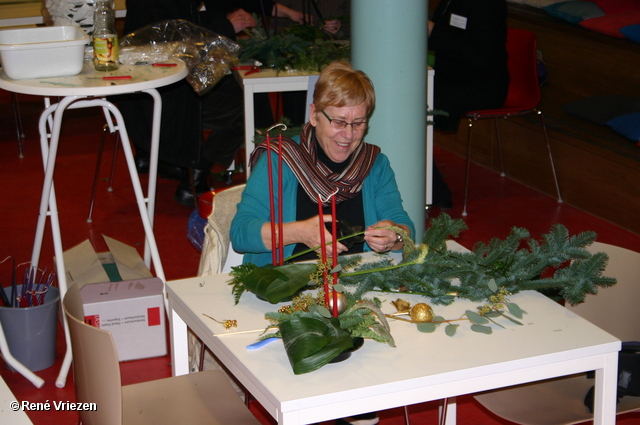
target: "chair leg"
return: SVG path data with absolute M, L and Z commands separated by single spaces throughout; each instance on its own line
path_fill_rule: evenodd
M 405 425 L 410 425 L 410 421 L 409 416 L 408 405 L 407 407 L 405 404 L 404 409 Z
M 106 134 L 110 128 L 105 124 L 103 127 L 103 131 L 101 136 L 95 170 L 92 189 L 89 210 L 88 214 L 87 223 L 92 223 L 92 215 L 95 199 L 97 184 L 99 176 L 99 172 Z
M 494 124 L 496 136 L 498 147 L 499 153 L 499 157 L 501 169 L 501 177 L 505 177 L 506 175 L 504 171 L 503 157 L 502 152 L 501 141 L 499 128 L 498 121 L 498 117 L 494 118 Z
M 543 114 L 539 111 L 536 110 L 540 120 L 543 130 L 545 137 L 548 153 L 553 174 L 555 184 L 557 193 L 558 203 L 562 203 L 563 202 L 560 191 L 559 184 L 555 167 L 553 156 L 551 149 L 547 130 Z
M 447 410 L 448 398 L 444 398 L 440 403 L 440 412 L 438 424 L 441 425 L 445 425 L 447 417 Z
M 109 182 L 109 186 L 107 190 L 109 192 L 113 192 L 113 184 L 115 173 L 116 162 L 118 149 L 120 142 L 120 134 L 121 133 L 117 132 L 116 141 L 115 140 L 114 151 L 112 161 L 111 171 L 110 176 Z
M 467 216 L 467 209 L 468 189 L 469 179 L 470 165 L 471 143 L 471 135 L 473 124 L 472 119 L 469 119 L 468 130 L 467 151 L 466 168 L 465 179 L 464 200 L 462 216 Z
M 25 137 L 22 124 L 21 115 L 17 94 L 15 92 L 11 92 L 13 110 L 16 127 L 16 131 L 18 143 L 19 153 L 19 158 L 24 158 L 22 141 Z

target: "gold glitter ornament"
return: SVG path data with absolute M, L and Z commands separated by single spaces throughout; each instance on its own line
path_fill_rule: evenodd
M 341 314 L 347 309 L 348 305 L 348 301 L 346 297 L 343 293 L 342 293 L 337 292 L 337 310 L 338 314 Z M 333 312 L 333 294 L 329 294 L 329 311 Z
M 424 303 L 418 303 L 411 308 L 410 315 L 411 319 L 415 322 L 421 323 L 422 322 L 428 322 L 432 321 L 434 316 L 432 308 L 428 305 Z

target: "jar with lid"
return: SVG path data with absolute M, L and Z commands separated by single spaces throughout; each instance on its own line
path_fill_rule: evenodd
M 94 13 L 93 48 L 94 52 L 93 56 L 95 69 L 99 71 L 110 71 L 118 69 L 119 65 L 118 60 L 118 36 L 115 27 L 115 17 L 112 0 L 97 0 Z

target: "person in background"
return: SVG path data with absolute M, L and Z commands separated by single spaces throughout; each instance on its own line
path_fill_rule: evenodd
M 194 207 L 196 200 L 193 195 L 191 177 L 196 197 L 210 190 L 209 178 L 211 166 L 216 163 L 228 168 L 244 139 L 243 121 L 244 117 L 242 89 L 232 76 L 228 75 L 201 98 L 185 80 L 159 89 L 163 102 L 159 160 L 159 173 L 161 177 L 180 180 L 173 199 L 186 206 Z M 251 13 L 261 14 L 263 4 L 266 10 L 301 23 L 304 19 L 302 13 L 283 6 L 279 7 L 272 0 L 159 0 L 127 0 L 127 14 L 125 20 L 124 33 L 128 34 L 148 25 L 168 19 L 183 19 L 234 40 L 237 33 L 257 24 Z M 146 95 L 135 94 L 118 98 L 118 103 L 125 119 L 129 134 L 136 148 L 136 164 L 139 173 L 147 173 L 149 168 L 149 149 L 153 101 Z M 268 113 L 258 117 L 258 122 L 267 126 L 273 122 Z M 212 130 L 206 141 L 202 142 L 204 128 Z M 267 103 L 260 110 L 270 110 Z
M 443 132 L 456 132 L 461 118 L 470 111 L 497 108 L 502 106 L 506 98 L 509 81 L 506 46 L 507 24 L 507 9 L 506 0 L 440 0 L 431 19 L 428 23 L 428 49 L 435 53 L 434 76 L 434 109 L 447 112 L 448 116 L 438 115 L 434 117 L 434 128 Z M 446 208 L 451 206 L 451 193 L 438 169 L 434 166 L 434 195 L 433 204 Z
M 291 140 L 283 144 L 282 196 L 285 257 L 309 248 L 319 246 L 322 231 L 326 241 L 331 241 L 331 235 L 325 226 L 320 227 L 318 212 L 319 195 L 326 201 L 327 195 L 337 191 L 337 219 L 365 229 L 364 242 L 349 249 L 341 243 L 336 244 L 339 254 L 366 251 L 384 252 L 403 249 L 403 239 L 398 233 L 381 227 L 397 226 L 412 236 L 415 232 L 413 224 L 403 207 L 400 194 L 388 159 L 378 147 L 363 141 L 375 102 L 374 88 L 369 78 L 361 71 L 355 71 L 347 62 L 334 62 L 323 70 L 315 87 L 313 102 L 310 106 L 310 122 L 303 127 L 299 142 Z M 269 189 L 266 155 L 260 155 L 266 148 L 264 141 L 256 150 L 252 159 L 254 166 L 231 226 L 230 236 L 235 251 L 245 253 L 244 261 L 260 266 L 271 262 L 271 226 Z M 330 202 L 325 204 L 322 221 L 331 222 Z M 331 256 L 331 244 L 327 250 Z M 276 153 L 269 153 L 276 159 Z M 317 258 L 314 252 L 310 258 Z
M 338 40 L 349 40 L 350 36 L 350 0 L 281 0 L 279 4 L 302 11 L 309 17 L 303 24 L 308 25 L 314 25 L 319 27 Z M 282 112 L 284 116 L 291 120 L 291 125 L 296 126 L 304 124 L 305 118 L 307 95 L 306 91 L 281 92 L 282 104 Z M 276 18 L 277 29 L 287 28 L 297 24 L 288 18 Z

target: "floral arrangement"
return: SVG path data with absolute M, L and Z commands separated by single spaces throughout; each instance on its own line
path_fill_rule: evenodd
M 554 289 L 571 304 L 583 302 L 586 294 L 592 294 L 615 283 L 615 278 L 601 276 L 609 257 L 604 253 L 591 254 L 585 248 L 596 239 L 595 232 L 584 232 L 571 237 L 564 226 L 556 225 L 538 241 L 532 238 L 526 229 L 514 228 L 505 240 L 493 239 L 488 244 L 477 243 L 470 252 L 461 253 L 447 250 L 446 240 L 457 237 L 467 224 L 444 213 L 431 221 L 420 244 L 415 244 L 406 234 L 402 261 L 396 265 L 386 258 L 373 262 L 365 262 L 357 255 L 341 258 L 336 265 L 324 258 L 313 264 L 292 264 L 293 256 L 274 266 L 242 265 L 233 269 L 231 285 L 237 302 L 246 290 L 275 304 L 290 298 L 291 304 L 265 316 L 272 323 L 261 338 L 281 337 L 295 374 L 314 371 L 361 343 L 360 337 L 395 346 L 387 318 L 416 322 L 419 332 L 433 332 L 442 326 L 449 337 L 455 335 L 461 321 L 470 322 L 472 331 L 488 334 L 492 333 L 491 323 L 501 327 L 498 321 L 504 319 L 519 324 L 524 312 L 518 305 L 509 301 L 508 296 L 524 290 Z M 413 306 L 400 298 L 394 304 L 398 313 L 386 315 L 381 312 L 379 299 L 364 296 L 375 293 L 418 294 L 429 298 L 433 305 L 446 305 L 463 298 L 482 303 L 476 311 L 467 310 L 462 318 L 448 319 L 435 315 L 431 306 L 421 302 Z M 343 240 L 359 236 L 363 232 L 356 232 L 336 239 Z M 303 291 L 317 289 L 315 296 Z M 402 234 L 402 229 L 392 228 Z

